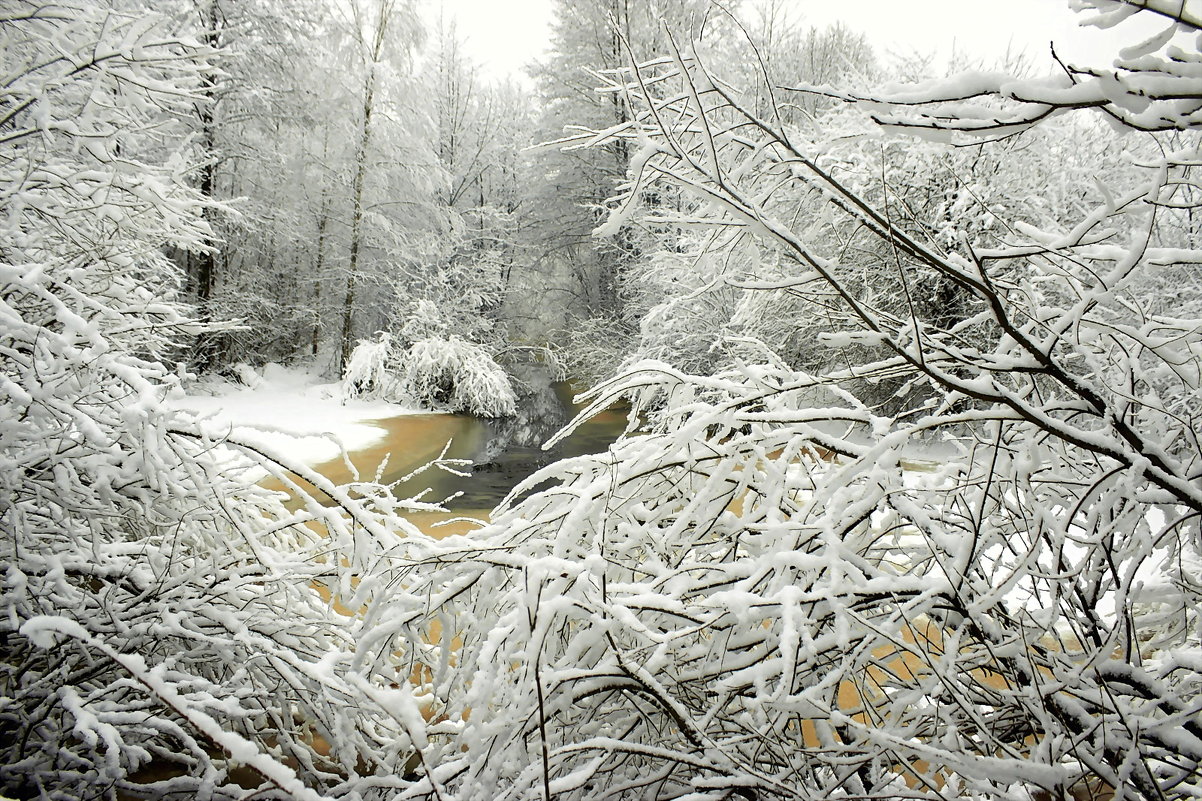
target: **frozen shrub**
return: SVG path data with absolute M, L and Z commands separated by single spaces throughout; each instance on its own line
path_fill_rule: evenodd
M 485 417 L 509 416 L 515 412 L 516 394 L 506 373 L 483 347 L 452 337 L 445 339 L 427 339 L 416 342 L 400 360 L 399 385 L 409 397 L 433 407 Z
M 343 390 L 345 398 L 376 398 L 400 402 L 395 374 L 395 361 L 393 342 L 391 335 L 385 332 L 380 332 L 375 340 L 360 340 L 352 352 L 343 375 Z
M 406 350 L 398 349 L 391 334 L 382 331 L 375 340 L 361 340 L 353 351 L 344 374 L 344 397 L 377 398 L 398 403 L 416 403 L 429 408 L 484 417 L 510 416 L 515 412 L 516 394 L 508 375 L 484 347 L 454 337 L 421 339 Z

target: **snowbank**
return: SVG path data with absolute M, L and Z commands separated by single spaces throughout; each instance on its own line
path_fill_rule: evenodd
M 306 371 L 269 364 L 260 371 L 242 368 L 242 384 L 210 382 L 201 385 L 188 394 L 167 401 L 173 408 L 195 412 L 203 417 L 209 430 L 216 435 L 232 433 L 242 440 L 284 453 L 311 465 L 339 457 L 341 447 L 351 451 L 371 446 L 384 438 L 386 431 L 371 421 L 425 411 L 379 400 L 342 400 L 341 383 L 321 383 L 317 376 Z

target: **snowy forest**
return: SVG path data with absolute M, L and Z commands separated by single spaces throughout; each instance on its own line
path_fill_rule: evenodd
M 810 27 L 781 0 L 554 0 L 551 46 L 523 81 L 493 79 L 473 61 L 453 21 L 411 0 L 0 0 L 0 800 L 781 801 L 791 800 L 1172 801 L 1202 798 L 1202 5 L 1192 0 L 1067 0 L 1080 23 L 1126 36 L 1103 63 L 1076 63 L 1051 51 L 992 63 L 879 53 L 849 26 Z M 237 427 L 202 406 L 301 372 L 309 377 L 297 431 L 281 406 Z M 544 457 L 489 499 L 466 506 L 438 480 L 485 481 L 480 465 L 519 443 Z M 364 419 L 428 428 L 429 437 L 389 439 L 370 462 L 324 418 L 354 411 Z M 530 423 L 540 381 L 576 396 L 550 430 Z M 452 419 L 502 438 L 465 457 L 448 444 Z M 556 451 L 600 420 L 614 428 L 602 444 Z M 294 444 L 311 432 L 335 444 L 319 459 Z

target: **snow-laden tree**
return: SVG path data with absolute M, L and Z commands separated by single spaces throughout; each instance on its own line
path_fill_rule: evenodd
M 530 198 L 532 236 L 537 273 L 527 277 L 532 291 L 538 298 L 550 292 L 568 317 L 585 318 L 582 327 L 604 329 L 620 317 L 618 277 L 638 253 L 638 243 L 623 236 L 599 241 L 590 232 L 604 217 L 603 203 L 625 176 L 632 152 L 626 141 L 612 140 L 588 150 L 565 150 L 552 146 L 534 153 L 535 178 Z M 537 133 L 542 142 L 554 142 L 582 129 L 604 130 L 627 121 L 628 110 L 620 96 L 596 93 L 596 73 L 623 68 L 626 61 L 622 40 L 631 41 L 645 54 L 666 54 L 666 27 L 690 37 L 704 33 L 711 41 L 720 33 L 727 17 L 713 12 L 711 4 L 697 0 L 649 0 L 637 4 L 623 0 L 555 0 L 550 52 L 533 70 L 543 105 Z
M 429 114 L 419 94 L 420 82 L 413 72 L 413 52 L 423 33 L 413 3 L 402 0 L 355 0 L 337 6 L 342 16 L 340 48 L 347 57 L 346 75 L 354 101 L 350 118 L 355 149 L 351 166 L 349 235 L 345 285 L 343 289 L 337 365 L 344 366 L 360 333 L 377 327 L 389 315 L 399 287 L 403 287 L 410 274 L 420 274 L 431 256 L 438 253 L 449 227 L 445 209 L 432 202 L 446 176 L 440 167 L 427 127 Z
M 409 272 L 406 282 L 399 284 L 390 318 L 391 328 L 406 347 L 424 339 L 444 339 L 455 337 L 496 352 L 507 337 L 503 307 L 513 269 L 528 256 L 523 228 L 526 210 L 521 207 L 522 148 L 530 145 L 529 96 L 514 86 L 493 86 L 483 81 L 478 68 L 463 54 L 454 26 L 441 26 L 427 81 L 436 119 L 434 133 L 440 165 L 447 177 L 437 199 L 449 219 L 446 233 Z
M 818 373 L 751 361 L 715 376 L 690 375 L 650 361 L 595 389 L 590 413 L 623 396 L 650 411 L 646 433 L 622 440 L 603 455 L 568 460 L 529 480 L 559 483 L 495 514 L 492 527 L 408 573 L 409 591 L 425 594 L 456 631 L 444 631 L 445 667 L 433 669 L 446 735 L 432 771 L 412 792 L 445 799 L 733 799 L 1114 797 L 1176 800 L 1202 797 L 1202 671 L 1199 614 L 1202 315 L 1194 295 L 1170 307 L 1147 291 L 1202 264 L 1196 230 L 1202 54 L 1168 39 L 1174 31 L 1197 37 L 1202 23 L 1176 1 L 1081 0 L 1106 25 L 1136 13 L 1164 16 L 1166 35 L 1129 48 L 1105 71 L 1066 66 L 1044 80 L 980 74 L 844 97 L 890 128 L 971 143 L 1025 132 L 1050 117 L 1098 113 L 1132 136 L 1158 136 L 1134 187 L 1101 185 L 1081 213 L 1039 225 L 1014 219 L 991 239 L 974 238 L 974 218 L 953 216 L 935 231 L 903 224 L 883 197 L 870 200 L 839 179 L 828 157 L 771 113 L 759 117 L 685 44 L 614 83 L 634 109 L 626 125 L 606 132 L 634 150 L 629 197 L 665 183 L 700 200 L 677 224 L 716 231 L 711 257 L 754 241 L 792 268 L 773 284 L 820 295 L 835 321 L 823 343 L 854 358 Z M 964 296 L 954 318 L 918 302 L 884 305 L 848 279 L 857 251 L 833 248 L 830 228 L 851 223 L 885 247 L 902 290 L 922 275 L 938 275 Z M 867 380 L 896 382 L 899 412 L 885 416 L 846 389 Z M 805 189 L 827 198 L 822 217 L 778 216 L 773 200 Z
M 217 242 L 211 252 L 180 254 L 177 259 L 186 269 L 185 295 L 200 320 L 224 323 L 224 330 L 199 336 L 189 351 L 190 366 L 199 371 L 219 370 L 237 361 L 285 360 L 310 341 L 318 320 L 326 252 L 330 249 L 330 218 L 334 204 L 329 166 L 341 167 L 348 160 L 329 144 L 335 120 L 344 119 L 331 96 L 327 28 L 328 3 L 323 0 L 299 0 L 286 4 L 265 0 L 157 3 L 159 12 L 172 13 L 178 28 L 214 49 L 219 70 L 206 85 L 192 117 L 193 138 L 204 154 L 196 168 L 195 185 L 205 196 L 227 203 L 226 211 L 208 217 Z M 341 196 L 337 209 L 341 214 L 347 205 Z
M 343 376 L 344 393 L 348 397 L 379 398 L 399 403 L 416 404 L 426 408 L 485 417 L 513 416 L 516 409 L 516 394 L 509 377 L 486 348 L 450 334 L 415 339 L 406 343 L 396 342 L 388 332 L 380 332 L 375 339 L 360 341 L 352 353 Z
M 720 365 L 731 356 L 723 342 L 739 293 L 727 280 L 746 272 L 738 259 L 706 257 L 708 233 L 684 230 L 655 212 L 679 213 L 695 202 L 664 184 L 643 192 L 637 200 L 644 212 L 627 218 L 632 223 L 620 232 L 627 258 L 613 279 L 617 305 L 609 317 L 576 322 L 564 346 L 575 376 L 609 377 L 619 365 L 643 355 L 674 362 L 687 361 L 692 368 Z M 840 26 L 805 30 L 792 23 L 784 3 L 770 2 L 747 8 L 752 23 L 736 23 L 730 7 L 712 9 L 708 46 L 715 59 L 730 66 L 725 78 L 747 93 L 742 100 L 753 109 L 767 111 L 771 106 L 770 87 L 781 84 L 863 81 L 873 68 L 873 55 L 865 40 Z M 810 137 L 838 144 L 860 171 L 879 176 L 870 166 L 875 156 L 870 145 L 850 154 L 863 131 L 853 131 L 835 114 L 825 115 L 831 119 L 815 120 L 816 111 L 830 107 L 836 101 L 821 98 L 803 103 L 782 103 L 778 108 L 784 118 L 818 128 Z M 653 37 L 630 45 L 647 56 L 668 51 L 665 40 Z M 569 148 L 569 157 L 587 163 L 600 159 L 604 153 Z M 579 124 L 600 131 L 613 123 L 582 115 Z M 716 22 L 735 27 L 735 35 L 713 35 L 728 33 Z M 810 214 L 800 197 L 797 214 Z M 682 39 L 684 28 L 667 23 Z M 831 131 L 840 126 L 847 142 Z M 766 318 L 770 323 L 782 320 L 779 313 Z
M 393 515 L 398 502 L 375 484 L 338 489 L 298 464 L 290 468 L 337 505 L 326 509 L 259 446 L 231 441 L 199 420 L 163 410 L 162 395 L 177 382 L 160 360 L 192 327 L 175 301 L 181 277 L 163 250 L 205 250 L 212 235 L 203 219 L 208 200 L 189 185 L 190 162 L 172 140 L 175 122 L 190 117 L 204 93 L 213 54 L 201 41 L 175 36 L 167 19 L 124 2 L 4 0 L 0 6 L 0 404 L 0 792 L 22 798 L 317 798 L 322 790 L 341 795 L 386 794 L 419 759 L 422 720 L 408 682 L 414 651 L 383 630 L 361 639 L 388 586 L 383 555 L 408 528 Z M 292 491 L 290 501 L 253 483 L 266 470 Z

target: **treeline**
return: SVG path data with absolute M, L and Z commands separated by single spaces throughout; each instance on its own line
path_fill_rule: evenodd
M 601 132 L 628 121 L 629 110 L 621 94 L 596 91 L 603 77 L 627 67 L 631 53 L 667 57 L 676 43 L 699 38 L 715 51 L 726 51 L 747 80 L 759 69 L 734 18 L 701 0 L 663 0 L 634 4 L 605 0 L 557 1 L 551 52 L 530 68 L 533 85 L 485 74 L 472 61 L 452 21 L 424 19 L 415 3 L 398 0 L 301 0 L 296 2 L 202 0 L 166 10 L 161 3 L 144 3 L 144 14 L 170 12 L 174 29 L 208 49 L 215 71 L 205 74 L 192 113 L 172 122 L 175 144 L 184 146 L 191 183 L 214 204 L 204 214 L 215 236 L 212 250 L 173 254 L 185 275 L 181 294 L 204 329 L 180 356 L 195 371 L 220 371 L 236 363 L 310 359 L 332 376 L 342 373 L 357 342 L 386 332 L 398 353 L 420 341 L 460 339 L 493 356 L 553 344 L 574 372 L 596 376 L 612 370 L 630 349 L 646 299 L 646 281 L 630 279 L 650 253 L 682 249 L 675 232 L 630 226 L 611 238 L 592 236 L 635 154 L 626 141 L 567 150 L 555 142 L 582 131 Z M 872 71 L 874 62 L 864 39 L 842 28 L 821 32 L 787 24 L 777 3 L 748 13 L 774 80 L 823 82 Z
M 177 19 L 182 35 L 193 35 L 210 48 L 219 71 L 208 79 L 194 115 L 180 131 L 194 143 L 195 185 L 220 205 L 206 216 L 217 238 L 214 251 L 178 258 L 186 270 L 185 294 L 201 322 L 217 329 L 196 338 L 188 363 L 203 371 L 235 363 L 315 357 L 332 373 L 340 372 L 357 340 L 385 329 L 416 338 L 453 329 L 468 338 L 491 342 L 502 293 L 519 257 L 524 167 L 519 150 L 531 141 L 526 97 L 515 86 L 485 83 L 460 53 L 452 30 L 428 31 L 414 3 L 313 0 L 293 3 L 208 1 L 184 5 Z

